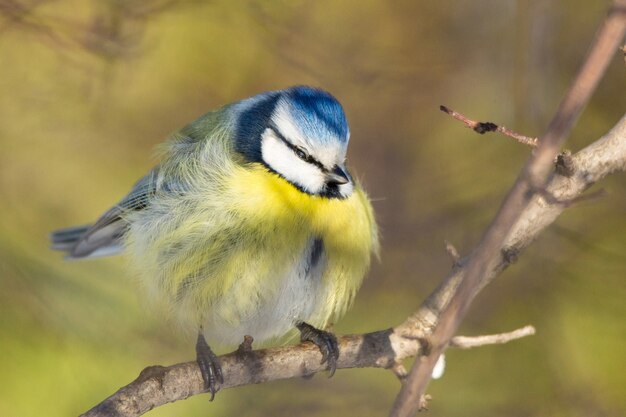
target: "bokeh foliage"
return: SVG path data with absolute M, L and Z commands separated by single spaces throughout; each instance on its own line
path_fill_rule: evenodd
M 374 266 L 351 312 L 335 327 L 338 332 L 363 332 L 395 325 L 410 313 L 451 267 L 442 242 L 447 238 L 464 254 L 475 244 L 530 151 L 498 135 L 479 137 L 437 111 L 443 103 L 477 118 L 496 121 L 529 135 L 540 135 L 582 59 L 609 2 L 580 0 L 389 1 L 240 1 L 0 0 L 0 376 L 0 416 L 75 416 L 134 378 L 147 364 L 168 364 L 193 358 L 193 343 L 144 306 L 120 258 L 66 264 L 47 248 L 48 230 L 92 221 L 155 163 L 150 150 L 170 133 L 211 108 L 263 91 L 300 83 L 326 87 L 344 103 L 351 125 L 352 139 L 349 161 L 372 195 L 382 231 L 382 260 Z M 447 375 L 432 384 L 432 416 L 617 416 L 626 413 L 625 385 L 626 300 L 626 183 L 622 174 L 602 182 L 609 195 L 574 207 L 478 298 L 462 330 L 466 334 L 501 332 L 532 322 L 539 334 L 510 345 L 449 352 Z M 386 415 L 399 385 L 391 373 L 380 370 L 339 371 L 332 380 L 286 381 L 220 392 L 212 404 L 202 395 L 154 410 L 151 416 L 196 415 Z M 626 109 L 625 66 L 617 57 L 567 144 L 574 151 L 597 138 L 615 123 Z

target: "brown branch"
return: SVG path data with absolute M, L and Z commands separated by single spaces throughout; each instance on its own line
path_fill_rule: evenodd
M 127 385 L 82 416 L 138 416 L 160 405 L 203 393 L 203 381 L 196 361 L 166 367 L 154 366 L 144 369 L 136 380 Z M 224 378 L 223 389 L 275 380 L 307 376 L 324 371 L 326 366 L 321 364 L 321 355 L 319 349 L 310 343 L 253 351 L 242 349 L 220 357 Z M 394 333 L 393 328 L 362 335 L 345 336 L 338 338 L 341 353 L 336 368 L 374 367 L 399 369 L 397 364 L 403 359 L 417 354 L 422 347 L 419 339 L 405 339 Z
M 528 325 L 524 327 L 510 332 L 490 335 L 474 336 L 469 337 L 465 336 L 456 336 L 451 339 L 449 346 L 457 348 L 466 349 L 494 344 L 502 344 L 535 334 L 535 327 Z
M 572 199 L 566 200 L 561 200 L 557 198 L 553 195 L 549 193 L 546 189 L 537 187 L 531 187 L 532 192 L 537 194 L 541 196 L 547 203 L 552 204 L 559 204 L 567 207 L 581 202 L 593 200 L 597 199 L 606 195 L 606 191 L 604 189 L 600 189 L 588 194 L 578 196 Z
M 498 125 L 492 122 L 479 122 L 471 119 L 462 114 L 451 109 L 441 104 L 440 110 L 465 124 L 469 128 L 480 134 L 483 134 L 489 132 L 498 132 L 514 139 L 520 143 L 535 148 L 537 145 L 538 139 L 519 134 L 501 125 Z
M 453 268 L 442 284 L 424 301 L 419 309 L 402 323 L 394 328 L 366 334 L 339 337 L 340 351 L 338 369 L 362 367 L 395 368 L 397 375 L 402 376 L 397 364 L 405 358 L 427 353 L 429 347 L 426 338 L 435 330 L 440 315 L 457 289 L 459 282 L 466 273 L 469 258 L 460 259 L 458 268 Z M 84 416 L 114 416 L 125 417 L 138 416 L 158 406 L 202 393 L 203 385 L 199 369 L 194 361 L 166 367 L 150 367 L 143 371 L 139 377 L 84 414 Z M 308 344 L 247 352 L 236 352 L 219 357 L 223 367 L 225 383 L 222 389 L 274 380 L 304 376 L 323 371 L 325 367 L 320 364 L 321 356 L 318 349 Z M 571 157 L 576 171 L 571 177 L 555 175 L 546 188 L 556 198 L 565 200 L 575 198 L 596 182 L 615 171 L 626 171 L 626 115 L 609 133 L 591 145 Z M 560 204 L 550 204 L 537 195 L 532 201 L 516 224 L 501 249 L 503 254 L 487 273 L 487 282 L 507 267 L 512 257 L 516 256 L 526 247 L 568 207 Z
M 491 272 L 501 260 L 503 246 L 511 231 L 534 196 L 529 184 L 538 184 L 542 189 L 548 183 L 552 163 L 575 122 L 603 75 L 623 38 L 626 27 L 626 0 L 615 0 L 582 67 L 562 102 L 535 152 L 526 164 L 478 246 L 468 261 L 465 277 L 461 281 L 450 302 L 438 318 L 439 322 L 431 337 L 432 350 L 430 356 L 415 363 L 395 400 L 390 416 L 397 417 L 411 417 L 419 410 L 419 400 L 424 394 L 437 359 L 445 349 L 457 330 L 475 296 L 493 277 Z
M 140 415 L 162 404 L 202 393 L 203 389 L 203 382 L 196 362 L 187 362 L 168 367 L 152 366 L 143 370 L 137 379 L 88 412 L 83 416 L 135 416 Z M 322 371 L 326 368 L 319 363 L 321 358 L 318 348 L 308 344 L 254 351 L 247 350 L 248 338 L 237 351 L 220 357 L 225 377 L 225 382 L 222 389 L 275 380 L 306 376 Z M 402 340 L 393 337 L 390 330 L 362 335 L 340 337 L 341 355 L 337 366 L 342 368 L 365 367 L 378 367 L 389 368 L 400 378 L 406 377 L 406 370 L 398 361 L 415 355 L 420 348 L 420 341 Z M 468 348 L 470 344 L 477 346 L 484 340 L 483 344 L 503 343 L 507 341 L 492 341 L 495 337 L 505 338 L 507 334 L 473 337 L 458 336 L 453 342 L 455 347 Z

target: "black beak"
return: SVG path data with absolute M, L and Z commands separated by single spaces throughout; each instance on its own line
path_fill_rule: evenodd
M 344 170 L 344 169 L 336 165 L 331 172 L 326 173 L 327 184 L 332 185 L 330 184 L 340 185 L 348 183 L 350 180 L 348 174 Z

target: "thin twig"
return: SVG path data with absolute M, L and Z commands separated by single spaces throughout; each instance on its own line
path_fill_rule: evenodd
M 606 19 L 603 23 L 585 61 L 542 138 L 536 151 L 529 159 L 468 263 L 465 275 L 442 314 L 438 317 L 439 321 L 431 337 L 432 350 L 430 356 L 415 362 L 393 405 L 390 416 L 395 417 L 411 417 L 418 411 L 420 398 L 424 395 L 438 357 L 442 354 L 457 330 L 476 294 L 490 281 L 490 272 L 500 259 L 504 243 L 534 195 L 530 189 L 529 183 L 538 184 L 545 189 L 553 161 L 575 122 L 597 86 L 623 38 L 626 27 L 626 0 L 615 0 Z
M 456 336 L 451 339 L 449 346 L 457 348 L 466 349 L 487 345 L 508 343 L 508 342 L 535 334 L 535 327 L 528 325 L 524 327 L 510 332 L 490 335 L 474 336 L 469 337 L 467 336 Z
M 498 132 L 514 139 L 520 143 L 534 148 L 537 147 L 538 139 L 522 135 L 509 129 L 504 126 L 496 124 L 492 122 L 479 122 L 471 119 L 462 114 L 451 109 L 441 104 L 440 110 L 465 124 L 469 128 L 480 134 L 483 134 L 489 132 Z
M 453 262 L 453 266 L 458 266 L 461 257 L 459 253 L 452 243 L 446 240 L 445 243 L 445 247 L 447 252 L 450 256 Z

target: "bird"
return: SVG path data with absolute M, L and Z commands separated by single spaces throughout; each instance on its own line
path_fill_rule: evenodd
M 51 248 L 65 252 L 67 259 L 87 259 L 125 253 L 146 298 L 182 328 L 197 332 L 196 355 L 206 391 L 211 393 L 211 401 L 224 380 L 220 363 L 209 344 L 235 345 L 247 335 L 260 342 L 281 338 L 297 329 L 302 342 L 312 342 L 319 348 L 330 375 L 335 372 L 339 350 L 336 336 L 328 329 L 350 306 L 379 247 L 378 230 L 370 200 L 360 183 L 347 169 L 346 156 L 350 133 L 344 109 L 336 98 L 323 89 L 300 85 L 280 90 L 264 92 L 206 113 L 174 134 L 159 148 L 160 162 L 135 184 L 130 192 L 92 224 L 61 229 L 51 233 Z

